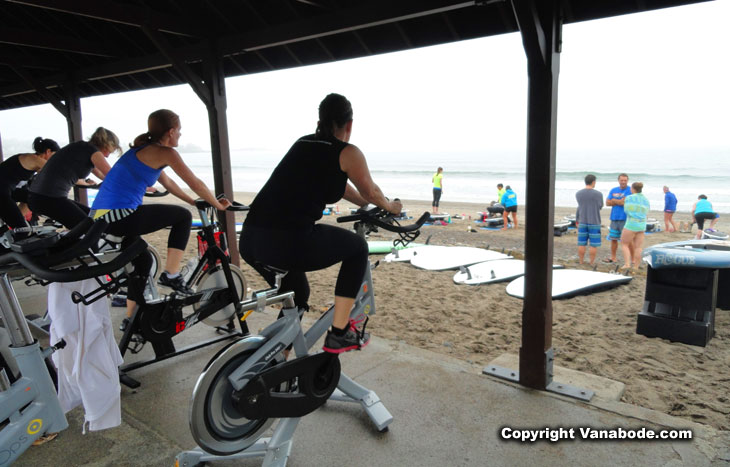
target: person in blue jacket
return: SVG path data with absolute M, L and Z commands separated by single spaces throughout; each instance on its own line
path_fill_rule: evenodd
M 506 230 L 508 226 L 509 213 L 512 213 L 513 224 L 512 225 L 513 229 L 518 229 L 517 210 L 517 198 L 516 193 L 512 190 L 510 186 L 506 186 L 504 194 L 501 196 L 500 203 L 504 206 L 503 219 L 503 226 L 502 230 Z
M 627 217 L 624 211 L 624 199 L 631 194 L 631 189 L 628 185 L 629 178 L 627 174 L 623 173 L 618 176 L 619 186 L 610 190 L 606 200 L 606 206 L 611 206 L 610 221 L 610 225 L 608 238 L 611 242 L 611 254 L 610 258 L 606 258 L 603 262 L 612 263 L 616 263 L 618 246 Z
M 673 219 L 673 216 L 676 211 L 677 203 L 677 199 L 675 195 L 670 191 L 668 186 L 664 186 L 663 190 L 665 194 L 664 219 L 665 230 L 670 233 L 678 230 L 676 225 Z

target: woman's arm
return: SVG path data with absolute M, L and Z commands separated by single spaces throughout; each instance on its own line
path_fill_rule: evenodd
M 158 179 L 159 183 L 170 193 L 174 196 L 180 199 L 188 204 L 193 205 L 195 200 L 182 190 L 177 183 L 166 175 L 164 171 L 162 171 Z
M 98 151 L 91 155 L 91 160 L 94 166 L 91 172 L 98 178 L 101 180 L 103 180 L 110 169 L 111 171 L 111 166 L 108 162 L 105 156 L 99 151 Z
M 184 162 L 178 152 L 171 148 L 164 148 L 164 153 L 163 158 L 168 166 L 186 183 L 191 190 L 218 210 L 224 210 L 232 204 L 226 199 L 217 200 L 214 194 L 208 188 L 202 180 L 200 180 Z M 159 180 L 168 191 L 184 201 L 189 202 L 195 202 L 191 198 L 184 193 L 169 177 L 165 177 L 166 181 L 169 185 L 164 184 L 162 175 Z M 177 187 L 178 193 L 174 191 Z
M 349 145 L 340 153 L 340 166 L 343 171 L 353 183 L 359 194 L 364 200 L 390 212 L 396 214 L 400 214 L 402 207 L 400 201 L 388 201 L 385 197 L 380 189 L 374 182 L 371 177 L 364 154 L 355 145 Z M 347 195 L 347 187 L 345 192 Z
M 360 193 L 351 185 L 347 182 L 343 198 L 346 200 L 361 207 L 363 207 L 368 204 L 368 201 L 362 197 Z

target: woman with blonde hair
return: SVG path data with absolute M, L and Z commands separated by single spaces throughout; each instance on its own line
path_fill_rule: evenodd
M 59 222 L 69 229 L 75 226 L 88 216 L 89 208 L 68 198 L 69 191 L 77 182 L 85 180 L 92 173 L 102 181 L 111 168 L 110 164 L 106 160 L 112 152 L 121 152 L 118 137 L 111 131 L 99 126 L 88 141 L 80 141 L 71 143 L 58 150 L 54 156 L 49 160 L 31 183 L 28 196 L 28 205 L 35 214 L 47 216 Z

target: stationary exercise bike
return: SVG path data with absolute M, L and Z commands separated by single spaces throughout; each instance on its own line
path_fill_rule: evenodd
M 220 231 L 220 224 L 215 220 L 216 210 L 204 200 L 196 200 L 195 204 L 203 225 L 198 234 L 198 243 L 206 246 L 186 284 L 196 291 L 189 295 L 175 293 L 138 304 L 119 342 L 120 351 L 123 357 L 128 350 L 132 353 L 138 353 L 148 341 L 152 344 L 155 358 L 128 363 L 120 367 L 120 382 L 131 388 L 140 387 L 140 382 L 126 374 L 133 370 L 228 339 L 248 334 L 248 329 L 241 311 L 240 303 L 246 292 L 246 282 L 240 269 L 231 263 L 227 250 L 227 240 L 224 232 Z M 216 328 L 222 335 L 179 349 L 175 348 L 172 338 L 200 321 Z M 117 286 L 111 282 L 101 283 L 97 289 L 84 296 L 77 294 L 72 299 L 77 303 L 90 303 L 108 294 L 108 289 Z M 239 203 L 235 203 L 227 209 L 233 211 L 246 211 L 248 207 Z M 193 313 L 184 315 L 183 308 L 193 306 Z M 240 331 L 236 331 L 235 320 L 239 323 Z
M 367 389 L 340 372 L 339 358 L 334 354 L 322 352 L 310 353 L 317 341 L 325 334 L 332 324 L 334 307 L 329 308 L 305 333 L 300 322 L 303 311 L 294 305 L 292 292 L 278 293 L 278 285 L 285 272 L 264 265 L 277 275 L 277 288 L 252 293 L 252 298 L 242 303 L 242 310 L 262 310 L 266 305 L 283 304 L 283 316 L 256 335 L 251 335 L 238 340 L 220 351 L 207 365 L 196 383 L 191 401 L 189 421 L 192 435 L 198 445 L 195 449 L 181 453 L 176 457 L 177 465 L 188 467 L 210 461 L 237 458 L 263 457 L 263 466 L 285 466 L 291 450 L 294 432 L 301 417 L 317 409 L 329 399 L 359 403 L 379 430 L 386 431 L 393 418 L 374 391 Z M 376 209 L 338 218 L 338 222 L 355 222 L 355 230 L 361 237 L 380 228 L 398 233 L 401 238 L 395 242 L 406 244 L 418 237 L 420 228 L 430 215 L 425 212 L 415 224 L 400 227 L 392 214 Z M 363 332 L 368 319 L 376 312 L 371 271 L 377 264 L 368 267 L 350 315 L 350 322 Z M 277 417 L 281 418 L 271 437 L 262 437 Z M 292 344 L 296 358 L 286 361 L 283 351 Z
M 63 340 L 50 348 L 43 350 L 32 335 L 12 286 L 11 279 L 20 279 L 30 275 L 48 282 L 72 282 L 110 274 L 122 267 L 144 251 L 146 244 L 141 240 L 134 242 L 122 251 L 106 256 L 112 258 L 109 262 L 100 261 L 98 256 L 89 261 L 87 252 L 96 245 L 104 228 L 104 223 L 92 226 L 90 219 L 78 228 L 74 229 L 64 236 L 54 235 L 31 237 L 9 245 L 9 251 L 0 256 L 0 316 L 11 343 L 2 360 L 13 360 L 0 368 L 0 466 L 10 465 L 37 439 L 49 433 L 59 432 L 68 426 L 64 413 L 59 404 L 54 385 L 45 362 L 47 357 L 56 350 L 65 347 Z

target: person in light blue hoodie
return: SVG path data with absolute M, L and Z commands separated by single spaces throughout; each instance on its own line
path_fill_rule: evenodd
M 513 230 L 518 228 L 517 211 L 517 198 L 516 194 L 508 184 L 505 189 L 505 190 L 500 199 L 500 204 L 504 205 L 503 220 L 503 226 L 502 230 L 506 230 L 508 227 L 509 213 L 512 213 L 512 217 L 513 221 L 512 226 Z

